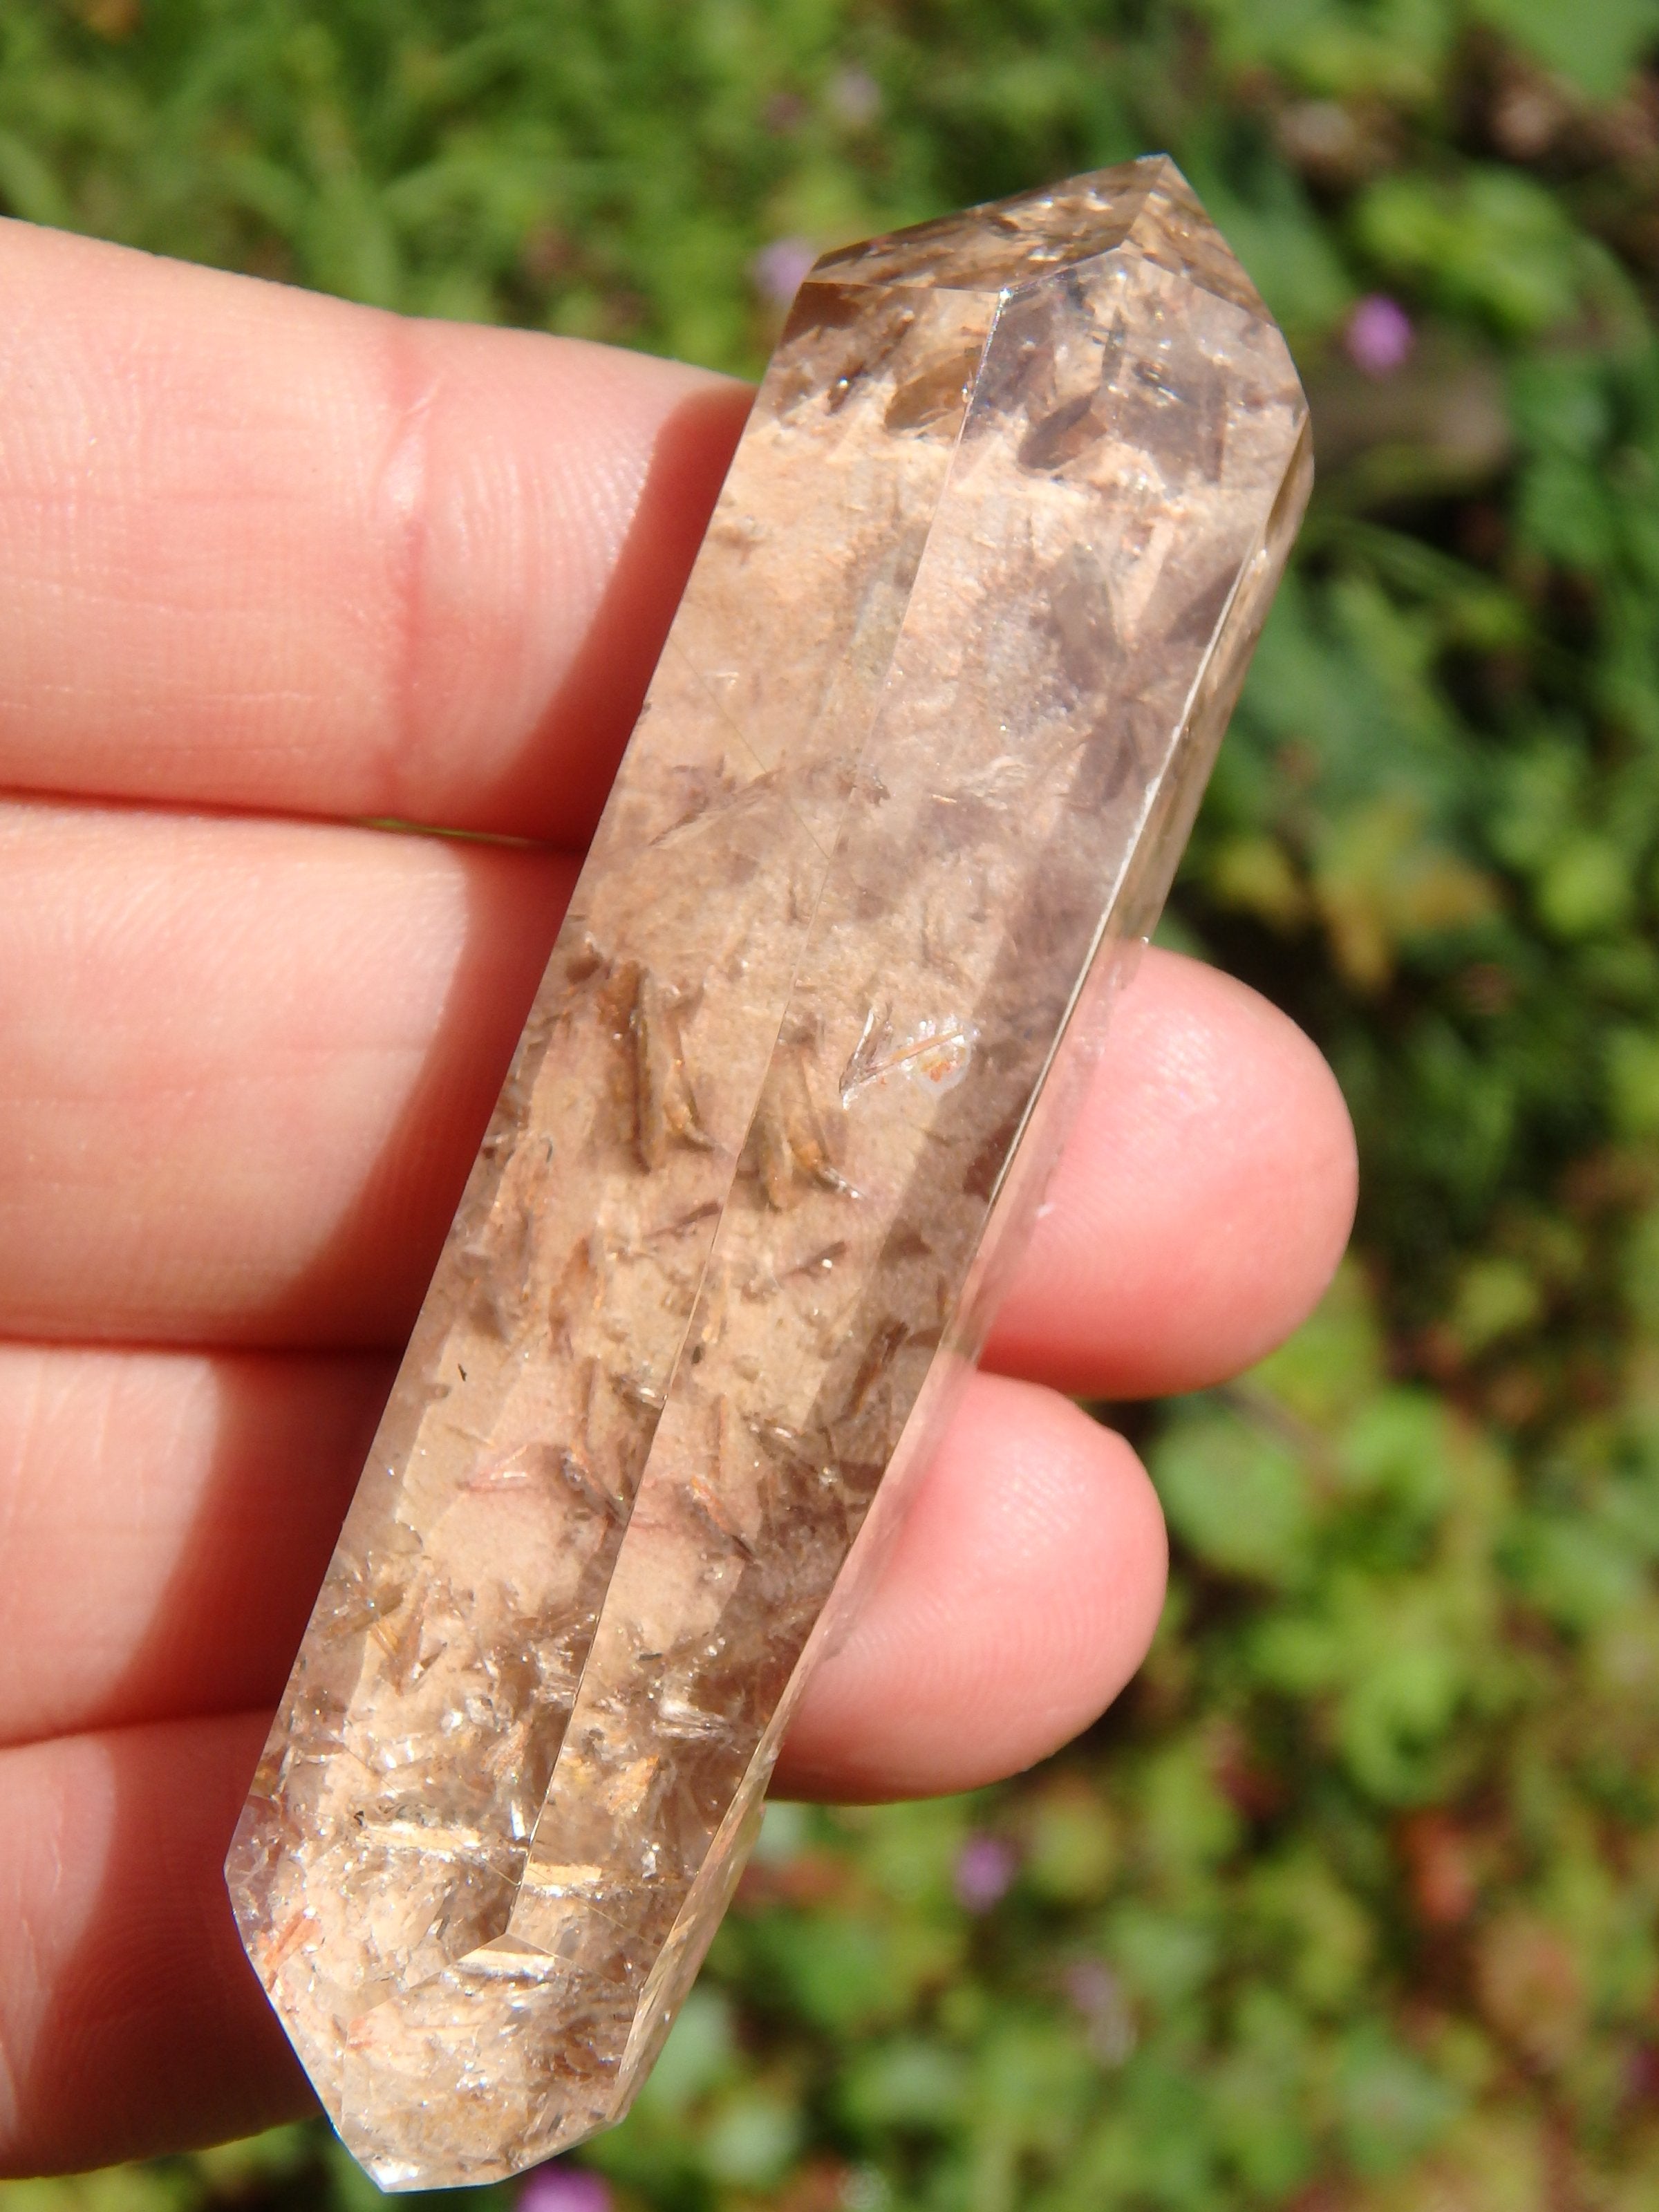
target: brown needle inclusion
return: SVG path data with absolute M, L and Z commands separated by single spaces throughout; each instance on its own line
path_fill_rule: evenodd
M 1112 993 L 1161 902 L 1307 495 L 1306 405 L 1280 334 L 1176 169 L 1154 157 L 826 255 L 803 286 L 761 390 L 438 1267 L 256 1776 L 227 1870 L 247 1951 L 344 2141 L 386 2188 L 485 2181 L 518 2171 L 618 2118 L 647 2068 L 732 1893 L 788 1715 L 939 1430 L 1061 1139 Z

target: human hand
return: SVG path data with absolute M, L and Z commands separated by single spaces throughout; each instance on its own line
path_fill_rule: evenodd
M 227 1841 L 384 1395 L 744 415 L 741 388 L 662 362 L 516 332 L 422 325 L 9 223 L 0 228 L 0 2172 L 75 2168 L 255 2128 L 307 2106 L 307 2088 L 238 1944 L 220 1871 Z M 1057 1393 L 1132 1396 L 1210 1383 L 1268 1350 L 1317 1297 L 1346 1236 L 1354 1186 L 1352 1135 L 1333 1080 L 1305 1038 L 1248 990 L 1191 962 L 1151 955 L 1134 982 L 984 1364 L 849 1640 L 815 1677 L 778 1776 L 785 1790 L 866 1797 L 963 1788 L 1027 1765 L 1091 1721 L 1139 1663 L 1158 1613 L 1164 1554 L 1156 1502 L 1128 1447 Z M 460 842 L 360 827 L 387 816 L 525 842 Z

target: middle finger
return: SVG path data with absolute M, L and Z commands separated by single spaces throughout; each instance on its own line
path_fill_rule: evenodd
M 397 1346 L 409 1329 L 568 893 L 574 862 L 554 854 L 338 826 L 22 804 L 0 808 L 0 1336 L 336 1349 Z M 1119 1007 L 1109 1060 L 1097 1076 L 989 1349 L 991 1364 L 1074 1390 L 1124 1395 L 1194 1387 L 1255 1358 L 1300 1317 L 1340 1252 L 1352 1200 L 1352 1138 L 1330 1075 L 1301 1033 L 1255 994 L 1199 964 L 1153 954 Z

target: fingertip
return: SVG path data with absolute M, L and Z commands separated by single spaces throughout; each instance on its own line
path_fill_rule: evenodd
M 1121 1001 L 1105 1049 L 988 1346 L 986 1364 L 1083 1395 L 1130 1397 L 1170 1394 L 1206 1386 L 1254 1363 L 1292 1331 L 1319 1301 L 1347 1243 L 1357 1192 L 1357 1157 L 1352 1123 L 1334 1074 L 1311 1040 L 1282 1012 L 1247 986 L 1196 960 L 1152 950 Z
M 1127 1443 L 1051 1392 L 1003 1377 L 976 1376 L 909 1509 L 892 1552 L 842 1644 L 813 1675 L 778 1771 L 782 1792 L 866 1801 L 966 1790 L 1023 1768 L 1053 1751 L 1095 1720 L 1139 1666 L 1158 1622 L 1167 1565 L 1164 1523 L 1152 1487 Z

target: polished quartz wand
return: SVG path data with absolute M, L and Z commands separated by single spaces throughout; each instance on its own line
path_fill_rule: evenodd
M 620 2116 L 660 2043 L 732 1890 L 788 1715 L 936 1436 L 1062 1137 L 1113 990 L 1157 914 L 1307 495 L 1306 406 L 1280 333 L 1176 168 L 1150 158 L 826 255 L 804 283 L 754 407 L 405 1357 L 239 1826 L 228 1875 L 247 1952 L 345 2142 L 387 2188 L 483 2181 L 520 2170 Z

